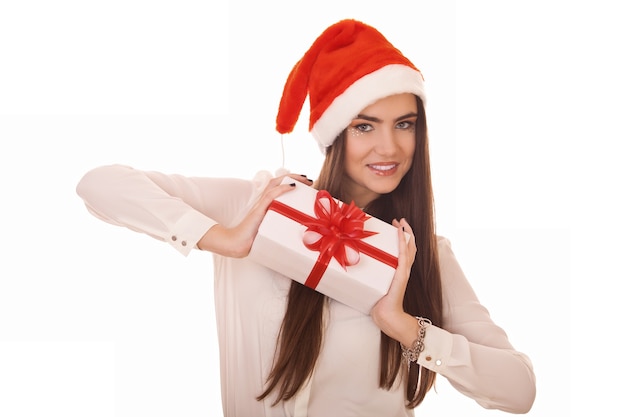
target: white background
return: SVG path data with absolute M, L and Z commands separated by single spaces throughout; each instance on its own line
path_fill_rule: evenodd
M 140 168 L 192 175 L 252 177 L 257 170 L 275 170 L 282 166 L 280 136 L 274 130 L 274 119 L 284 80 L 294 64 L 324 27 L 349 16 L 375 26 L 424 72 L 429 99 L 427 103 L 439 234 L 447 236 L 476 292 L 517 348 L 529 355 L 536 368 L 538 395 L 530 416 L 589 414 L 619 397 L 618 387 L 605 381 L 603 372 L 614 372 L 619 343 L 608 339 L 621 297 L 610 285 L 626 275 L 615 266 L 623 254 L 620 236 L 624 170 L 619 146 L 624 134 L 623 30 L 617 1 L 572 2 L 548 1 L 336 1 L 332 2 L 147 0 L 72 1 L 12 0 L 0 4 L 0 231 L 0 416 L 220 416 L 218 355 L 214 321 L 210 254 L 194 252 L 186 259 L 162 242 L 101 222 L 88 214 L 73 188 L 90 167 L 119 162 Z M 485 410 L 451 388 L 443 377 L 415 414 L 427 416 L 500 416 L 506 413 Z M 323 158 L 308 133 L 306 115 L 285 139 L 285 168 L 315 178 Z

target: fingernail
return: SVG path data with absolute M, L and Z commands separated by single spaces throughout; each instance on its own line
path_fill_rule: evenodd
M 300 174 L 302 177 L 307 178 L 307 175 L 303 174 Z
M 402 228 L 402 231 L 405 231 L 404 225 Z
M 296 185 L 296 183 L 295 183 L 288 184 L 292 187 L 295 187 Z

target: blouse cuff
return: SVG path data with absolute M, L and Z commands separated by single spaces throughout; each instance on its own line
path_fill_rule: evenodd
M 426 368 L 435 372 L 446 374 L 445 370 L 449 367 L 466 365 L 470 363 L 471 359 L 469 349 L 465 340 L 462 336 L 456 335 L 438 327 L 430 325 L 426 330 L 424 341 L 424 349 L 421 353 L 418 359 L 418 363 Z
M 166 241 L 182 254 L 186 256 L 190 253 L 192 249 L 197 248 L 197 243 L 211 227 L 215 225 L 217 222 L 201 213 L 196 211 L 189 211 L 177 221 L 169 232 L 169 236 L 164 237 Z

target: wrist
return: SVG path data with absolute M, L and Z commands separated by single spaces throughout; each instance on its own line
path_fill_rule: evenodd
M 377 320 L 377 324 L 380 329 L 391 338 L 396 340 L 405 346 L 410 346 L 414 340 L 419 331 L 419 325 L 416 319 L 408 313 L 402 312 L 402 313 L 393 317 L 388 317 L 383 320 Z
M 247 256 L 251 246 L 252 240 L 241 239 L 235 229 L 225 227 L 219 224 L 215 224 L 210 228 L 206 232 L 196 245 L 199 249 L 227 257 L 240 258 Z
M 221 226 L 218 224 L 214 224 L 207 230 L 197 243 L 196 246 L 201 250 L 206 251 L 215 252 L 215 248 L 211 246 L 211 241 L 216 239 L 214 235 L 218 232 L 218 230 Z
M 420 355 L 424 348 L 424 342 L 426 333 L 426 329 L 431 325 L 431 321 L 428 319 L 420 317 L 415 317 L 416 321 L 418 324 L 418 331 L 417 336 L 411 344 L 407 346 L 401 343 L 402 355 L 403 359 L 407 362 L 407 367 L 410 367 L 410 363 L 413 362 L 417 363 Z

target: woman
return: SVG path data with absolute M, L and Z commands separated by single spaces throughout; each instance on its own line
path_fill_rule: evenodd
M 476 400 L 481 406 L 516 413 L 527 413 L 535 398 L 535 378 L 530 360 L 511 346 L 504 331 L 493 323 L 486 309 L 481 305 L 455 259 L 448 241 L 435 233 L 422 73 L 375 29 L 356 20 L 343 20 L 326 29 L 294 67 L 285 85 L 277 117 L 277 131 L 288 134 L 294 127 L 308 94 L 310 105 L 310 130 L 326 157 L 316 183 L 301 175 L 287 174 L 290 178 L 330 192 L 338 200 L 355 202 L 363 211 L 397 226 L 399 246 L 398 266 L 389 291 L 367 316 L 251 261 L 247 257 L 263 217 L 274 198 L 293 189 L 293 185 L 281 183 L 284 178 L 261 174 L 254 180 L 195 178 L 140 171 L 124 166 L 99 167 L 86 174 L 76 188 L 90 211 L 101 219 L 167 241 L 185 255 L 195 248 L 214 253 L 215 300 L 221 364 L 222 398 L 225 416 L 410 416 L 433 385 L 437 374 L 444 376 L 460 392 Z

